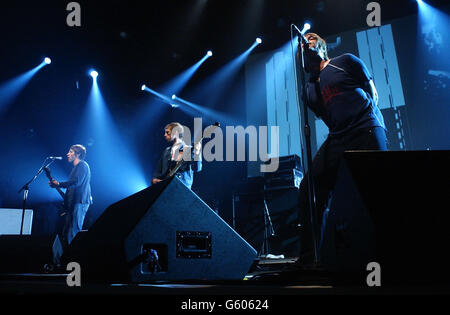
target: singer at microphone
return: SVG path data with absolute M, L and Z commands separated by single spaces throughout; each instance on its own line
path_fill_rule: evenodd
M 71 146 L 67 154 L 67 158 L 68 162 L 74 164 L 68 180 L 64 182 L 59 182 L 56 180 L 49 182 L 50 187 L 55 188 L 57 187 L 66 189 L 64 200 L 64 206 L 67 214 L 61 238 L 64 246 L 69 245 L 77 233 L 82 229 L 85 216 L 92 201 L 90 181 L 91 174 L 89 165 L 84 159 L 86 155 L 86 149 L 83 145 L 77 144 Z M 55 159 L 62 159 L 62 157 L 49 157 Z
M 328 206 L 329 199 L 333 198 L 339 167 L 345 151 L 356 150 L 387 150 L 386 129 L 381 111 L 376 104 L 376 91 L 372 76 L 362 60 L 352 54 L 348 53 L 329 59 L 326 41 L 317 34 L 313 33 L 308 33 L 304 35 L 309 47 L 303 51 L 305 69 L 310 75 L 309 81 L 305 85 L 306 104 L 328 127 L 329 133 L 326 139 L 317 151 L 300 185 L 298 202 L 299 208 L 299 223 L 302 228 L 300 235 L 302 241 L 299 260 L 306 263 L 313 258 L 315 250 L 311 231 L 320 231 L 320 224 Z M 313 182 L 316 219 L 314 229 L 311 225 L 311 213 L 306 210 L 309 206 L 309 181 L 311 177 Z M 349 224 L 344 220 L 343 224 Z M 367 228 L 361 225 L 361 229 Z

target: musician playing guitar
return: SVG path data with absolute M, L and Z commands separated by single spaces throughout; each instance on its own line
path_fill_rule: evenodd
M 152 183 L 155 184 L 174 175 L 178 177 L 188 188 L 191 188 L 193 183 L 194 172 L 198 172 L 202 170 L 201 147 L 201 142 L 196 143 L 193 148 L 191 158 L 186 161 L 186 155 L 183 160 L 183 153 L 187 146 L 182 139 L 182 136 L 184 128 L 179 122 L 174 122 L 165 126 L 164 138 L 171 145 L 163 151 L 153 176 Z
M 62 238 L 64 245 L 69 245 L 77 233 L 82 229 L 85 216 L 89 207 L 92 202 L 90 180 L 91 174 L 89 165 L 84 160 L 86 153 L 85 147 L 79 144 L 71 146 L 67 156 L 68 162 L 73 164 L 73 168 L 67 181 L 63 182 L 59 182 L 53 179 L 49 182 L 50 187 L 60 189 L 57 191 L 61 191 L 60 188 L 65 188 L 64 201 L 65 208 L 67 215 L 65 215 L 65 224 L 63 230 L 63 236 Z

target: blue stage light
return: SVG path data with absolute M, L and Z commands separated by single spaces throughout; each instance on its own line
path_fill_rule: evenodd
M 201 113 L 202 117 L 207 117 L 215 119 L 213 120 L 218 120 L 229 123 L 230 125 L 237 124 L 235 119 L 229 115 L 210 108 L 193 103 L 181 98 L 177 97 L 177 102 L 182 104 L 171 104 L 172 107 L 178 107 L 184 112 L 195 117 L 197 117 L 193 115 L 198 115 L 198 113 Z M 188 106 L 182 106 L 186 104 Z
M 51 59 L 47 57 L 44 59 L 44 61 L 46 64 L 50 64 L 51 63 Z
M 0 84 L 0 113 L 2 113 L 13 101 L 35 74 L 47 64 L 47 63 L 46 57 L 40 64 L 32 69 L 13 78 L 7 81 Z M 48 61 L 50 61 L 49 57 Z
M 261 44 L 262 43 L 262 39 L 260 38 L 256 38 L 256 42 L 257 44 Z
M 167 104 L 171 105 L 173 102 L 171 101 L 176 99 L 174 98 L 177 98 L 175 94 L 173 94 L 171 98 L 163 94 L 157 92 L 146 86 L 144 90 L 156 96 L 160 99 Z
M 90 69 L 89 73 L 93 78 L 91 90 L 87 103 L 85 115 L 79 126 L 80 126 L 77 137 L 83 139 L 95 139 L 89 153 L 89 159 L 96 167 L 97 180 L 101 178 L 100 182 L 104 180 L 103 187 L 109 192 L 104 195 L 110 203 L 134 193 L 148 186 L 146 181 L 145 176 L 137 157 L 133 153 L 133 149 L 130 142 L 121 134 L 114 118 L 110 111 L 99 86 L 95 80 L 98 74 L 95 70 Z M 110 152 L 115 158 L 102 161 L 106 152 Z M 109 171 L 114 168 L 115 163 L 119 164 L 121 167 L 113 172 Z
M 146 88 L 146 86 L 144 83 L 141 87 L 141 89 L 143 92 Z
M 201 83 L 196 87 L 194 92 L 191 92 L 195 98 L 201 98 L 201 95 L 205 95 L 205 90 L 208 91 L 208 99 L 207 101 L 209 106 L 214 106 L 219 99 L 222 95 L 221 94 L 226 88 L 228 85 L 233 83 L 233 80 L 242 68 L 251 52 L 259 45 L 258 40 L 259 39 L 261 43 L 262 41 L 261 37 L 253 41 L 248 49 L 238 56 L 229 62 L 211 76 L 207 78 Z M 178 102 L 181 99 L 177 98 Z M 186 107 L 183 106 L 179 108 Z
M 306 22 L 303 27 L 302 31 L 301 31 L 303 35 L 306 31 L 307 31 L 311 29 L 311 27 L 310 23 Z
M 213 55 L 212 51 L 208 51 L 207 54 L 207 55 L 211 57 Z

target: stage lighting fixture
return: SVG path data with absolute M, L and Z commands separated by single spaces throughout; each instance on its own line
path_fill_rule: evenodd
M 144 91 L 146 87 L 146 86 L 144 83 L 141 87 L 141 90 Z
M 303 34 L 307 31 L 311 29 L 311 27 L 310 23 L 306 22 L 303 27 L 302 34 Z
M 257 44 L 261 44 L 262 43 L 262 39 L 260 38 L 256 38 L 256 42 Z
M 171 100 L 175 100 L 176 99 L 176 95 L 174 93 L 171 98 L 173 99 Z
M 44 59 L 44 61 L 46 64 L 50 64 L 51 63 L 51 59 L 47 57 Z
M 213 55 L 212 51 L 208 51 L 207 54 L 207 55 L 211 57 Z
M 90 72 L 90 75 L 94 78 L 92 79 L 96 79 L 98 75 L 98 72 L 94 70 Z

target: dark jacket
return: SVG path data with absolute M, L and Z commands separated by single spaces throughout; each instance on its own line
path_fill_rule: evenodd
M 91 176 L 90 169 L 88 163 L 82 160 L 75 166 L 73 168 L 71 172 L 67 181 L 59 183 L 59 187 L 67 189 L 65 195 L 65 202 L 66 209 L 71 210 L 76 203 L 85 204 L 92 204 L 90 181 Z

